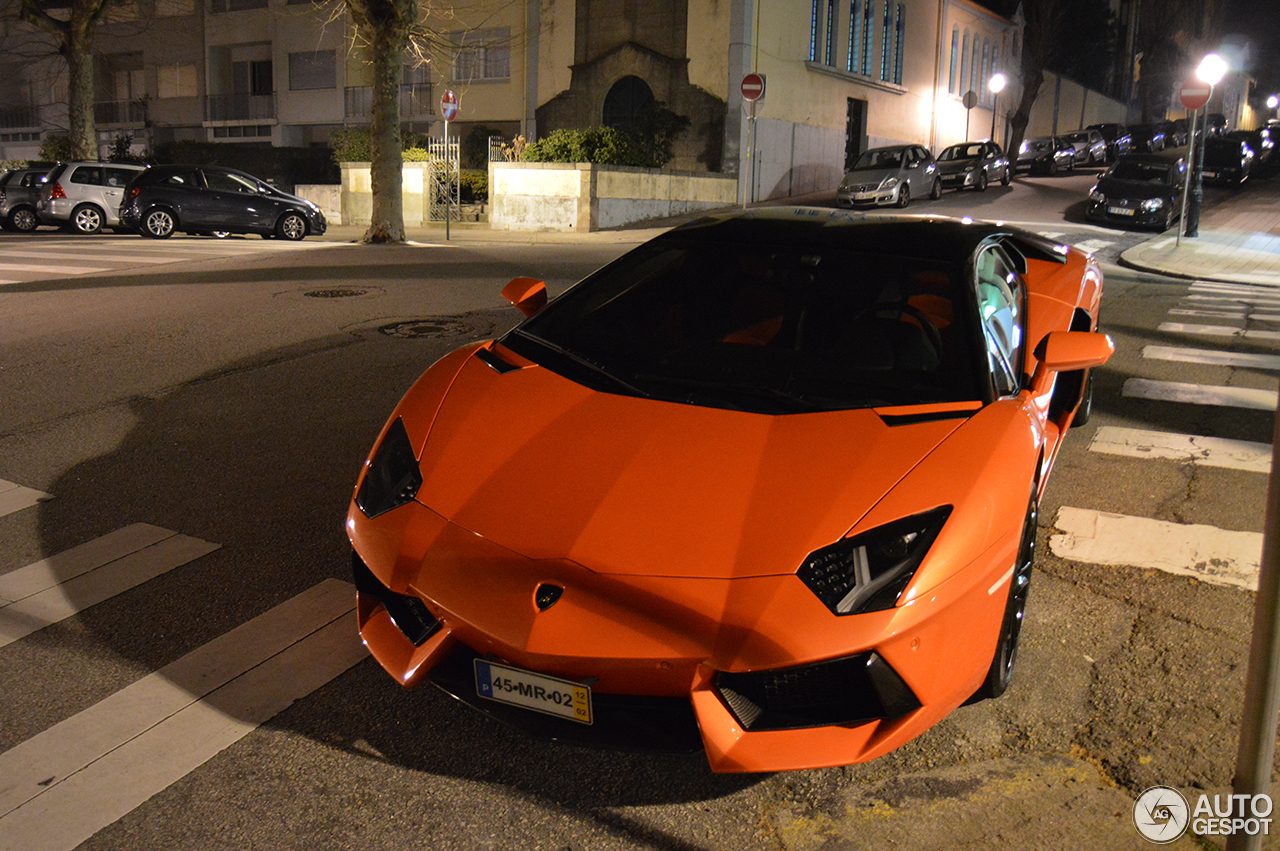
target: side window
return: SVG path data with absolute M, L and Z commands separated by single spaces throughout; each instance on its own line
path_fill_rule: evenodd
M 70 178 L 71 183 L 86 185 L 92 185 L 99 186 L 103 184 L 102 175 L 102 169 L 97 166 L 80 166 L 75 169 Z
M 1002 397 L 1014 394 L 1019 390 L 1023 359 L 1025 315 L 1025 295 L 1022 283 L 1011 264 L 999 248 L 992 246 L 982 250 L 978 257 L 976 272 L 977 297 L 987 354 L 989 368 L 997 395 Z
M 125 187 L 129 182 L 137 173 L 135 170 L 120 168 L 108 167 L 104 168 L 105 180 L 105 184 L 114 187 Z

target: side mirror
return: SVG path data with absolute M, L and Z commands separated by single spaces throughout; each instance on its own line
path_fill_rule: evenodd
M 1037 346 L 1034 353 L 1039 363 L 1032 378 L 1031 387 L 1033 395 L 1040 395 L 1047 391 L 1053 376 L 1061 372 L 1096 367 L 1105 364 L 1115 351 L 1114 343 L 1107 334 L 1091 332 L 1052 332 L 1045 336 Z
M 547 304 L 548 298 L 545 283 L 540 280 L 529 277 L 517 277 L 507 284 L 502 291 L 502 296 L 518 309 L 527 317 L 531 317 L 539 311 Z

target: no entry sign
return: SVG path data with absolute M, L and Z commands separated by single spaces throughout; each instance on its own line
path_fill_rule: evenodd
M 450 90 L 446 90 L 441 97 L 441 109 L 443 120 L 447 122 L 454 120 L 457 114 L 458 108 L 457 100 L 455 94 Z
M 765 81 L 762 75 L 754 73 L 749 73 L 744 76 L 740 86 L 743 99 L 749 102 L 753 102 L 763 97 L 765 89 Z
M 1181 88 L 1179 97 L 1182 104 L 1188 110 L 1200 109 L 1206 105 L 1211 95 L 1211 86 L 1201 81 L 1192 79 L 1185 81 Z

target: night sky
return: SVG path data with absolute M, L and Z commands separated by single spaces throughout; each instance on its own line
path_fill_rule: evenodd
M 1219 51 L 1231 63 L 1257 79 L 1257 91 L 1263 96 L 1280 93 L 1280 0 L 1225 0 L 1227 32 Z

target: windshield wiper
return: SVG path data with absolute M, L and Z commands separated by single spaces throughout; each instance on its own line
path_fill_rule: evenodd
M 605 368 L 578 354 L 557 344 L 519 329 L 513 329 L 512 333 L 539 346 L 543 347 L 588 369 L 594 374 L 605 378 L 634 395 L 650 399 L 651 394 L 618 377 Z

